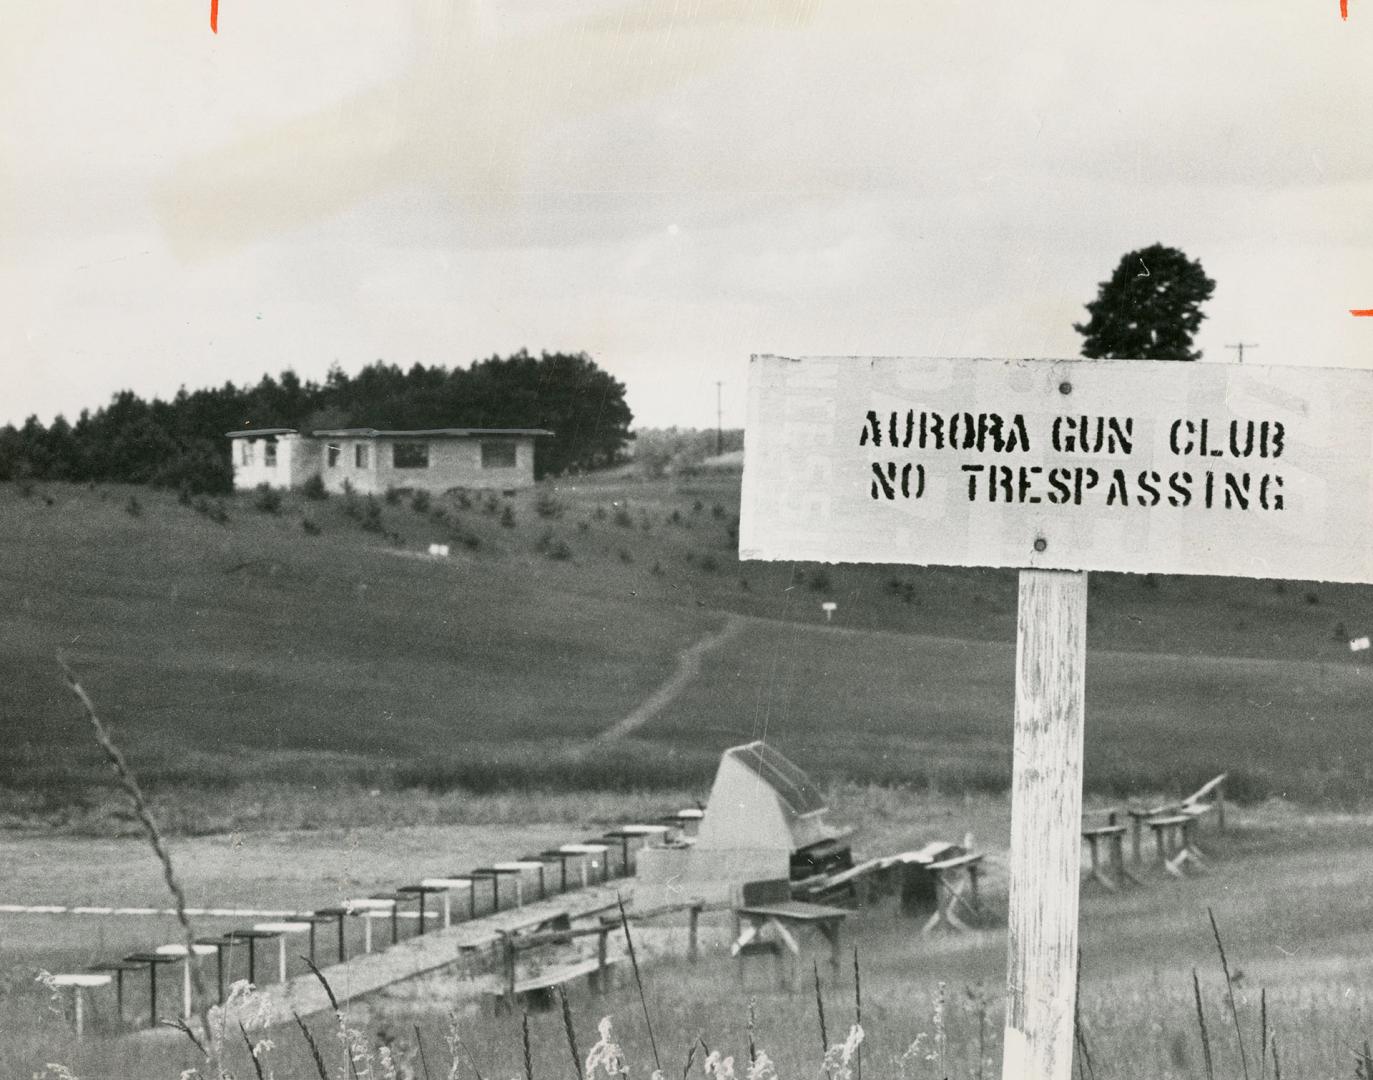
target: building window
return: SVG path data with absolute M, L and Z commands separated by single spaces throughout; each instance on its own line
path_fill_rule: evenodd
M 361 469 L 368 469 L 370 466 L 370 446 L 365 443 L 357 443 L 354 448 L 354 463 L 356 468 Z
M 253 445 L 250 439 L 241 439 L 239 442 L 240 452 L 239 461 L 242 466 L 251 466 L 253 463 Z
M 326 447 L 326 461 L 327 467 L 332 468 L 337 467 L 340 451 L 339 445 L 335 444 L 328 444 Z
M 481 467 L 485 469 L 494 468 L 514 468 L 516 464 L 516 444 L 512 441 L 482 441 L 481 446 Z
M 264 466 L 270 468 L 275 468 L 277 463 L 277 446 L 275 440 L 269 440 L 264 445 Z
M 429 443 L 411 441 L 393 443 L 393 466 L 398 469 L 429 468 Z

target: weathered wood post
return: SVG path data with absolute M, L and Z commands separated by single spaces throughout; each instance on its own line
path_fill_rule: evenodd
M 501 944 L 503 951 L 503 962 L 506 990 L 506 998 L 507 1006 L 513 1008 L 515 996 L 516 974 L 516 947 L 512 936 L 505 932 L 501 932 Z
M 1007 1078 L 1067 1079 L 1072 1065 L 1080 875 L 1079 823 L 1081 819 L 1087 588 L 1086 573 L 1054 570 L 1021 570 L 1019 584 L 1012 790 L 1007 1005 L 1002 1075 Z
M 1016 686 L 1005 1078 L 1066 1080 L 1071 1069 L 1080 852 L 1086 571 L 1188 574 L 1373 582 L 1368 536 L 1373 519 L 1373 372 L 1365 370 L 1070 360 L 754 356 L 751 367 L 739 546 L 741 559 L 1014 568 L 1020 571 Z M 1131 854 L 1140 863 L 1143 825 L 1160 810 L 1131 809 Z M 1150 821 L 1163 857 L 1173 826 Z
M 600 929 L 597 942 L 597 957 L 596 988 L 598 993 L 604 993 L 607 989 L 606 980 L 608 936 L 612 926 L 603 924 Z

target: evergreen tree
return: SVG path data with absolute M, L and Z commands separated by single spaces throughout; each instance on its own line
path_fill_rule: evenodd
M 248 428 L 290 427 L 305 430 L 338 427 L 397 429 L 456 427 L 541 427 L 553 430 L 556 438 L 539 441 L 535 463 L 539 476 L 595 468 L 618 460 L 629 440 L 632 415 L 624 399 L 625 387 L 583 354 L 543 354 L 536 359 L 523 351 L 507 358 L 493 357 L 465 370 L 415 364 L 407 371 L 379 360 L 350 377 L 335 366 L 322 385 L 302 380 L 289 369 L 276 378 L 266 374 L 254 387 L 225 386 L 192 391 L 183 388 L 169 401 L 145 401 L 129 390 L 117 393 L 108 405 L 91 413 L 83 410 L 75 426 L 58 417 L 46 428 L 33 416 L 20 428 L 0 428 L 0 480 L 21 478 L 113 481 L 156 484 L 212 493 L 228 491 L 233 483 L 226 432 Z

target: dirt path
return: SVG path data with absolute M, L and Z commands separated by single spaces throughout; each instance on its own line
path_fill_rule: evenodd
M 597 741 L 608 741 L 629 735 L 649 721 L 676 698 L 699 672 L 704 654 L 722 645 L 737 635 L 749 621 L 746 617 L 727 613 L 724 626 L 720 630 L 697 641 L 680 652 L 676 669 L 669 679 L 656 690 L 628 715 L 597 736 Z

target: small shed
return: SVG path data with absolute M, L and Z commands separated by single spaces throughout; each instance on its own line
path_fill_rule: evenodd
M 661 878 L 680 899 L 688 895 L 711 903 L 729 899 L 744 882 L 792 878 L 794 861 L 799 853 L 834 843 L 846 834 L 825 821 L 829 808 L 817 785 L 800 768 L 767 743 L 758 741 L 726 749 L 722 754 L 700 830 L 689 848 L 674 855 L 669 849 L 655 849 L 653 858 L 640 860 L 640 880 Z

